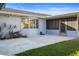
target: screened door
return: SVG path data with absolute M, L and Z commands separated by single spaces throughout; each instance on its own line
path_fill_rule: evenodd
M 65 20 L 61 20 L 60 23 L 60 33 L 64 35 L 65 33 L 66 35 L 66 21 Z

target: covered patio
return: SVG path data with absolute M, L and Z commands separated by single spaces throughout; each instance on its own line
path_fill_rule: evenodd
M 44 46 L 56 43 L 63 41 L 74 39 L 74 37 L 58 36 L 52 35 L 37 35 L 39 36 L 35 36 L 27 38 L 19 38 L 13 39 L 9 40 L 11 39 L 7 40 L 0 40 L 0 55 L 14 55 L 14 54 L 22 52 L 28 50 L 41 47 Z

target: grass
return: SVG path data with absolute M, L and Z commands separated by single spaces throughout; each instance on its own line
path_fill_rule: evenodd
M 17 54 L 15 55 L 18 56 L 79 56 L 79 39 L 76 39 L 72 40 L 61 42 L 54 44 L 46 46 L 43 47 L 30 50 Z

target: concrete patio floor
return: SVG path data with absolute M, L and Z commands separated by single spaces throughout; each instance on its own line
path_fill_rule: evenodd
M 14 55 L 14 54 L 28 50 L 40 47 L 52 44 L 59 42 L 73 39 L 73 37 L 68 37 L 60 36 L 46 35 L 38 35 L 40 36 L 36 36 L 28 38 L 19 38 L 6 40 L 0 40 L 0 55 Z

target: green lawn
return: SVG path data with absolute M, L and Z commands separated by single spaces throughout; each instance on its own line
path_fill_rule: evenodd
M 72 40 L 61 42 L 54 44 L 46 46 L 43 47 L 30 50 L 17 54 L 15 55 L 20 56 L 79 56 L 79 39 L 76 39 Z

